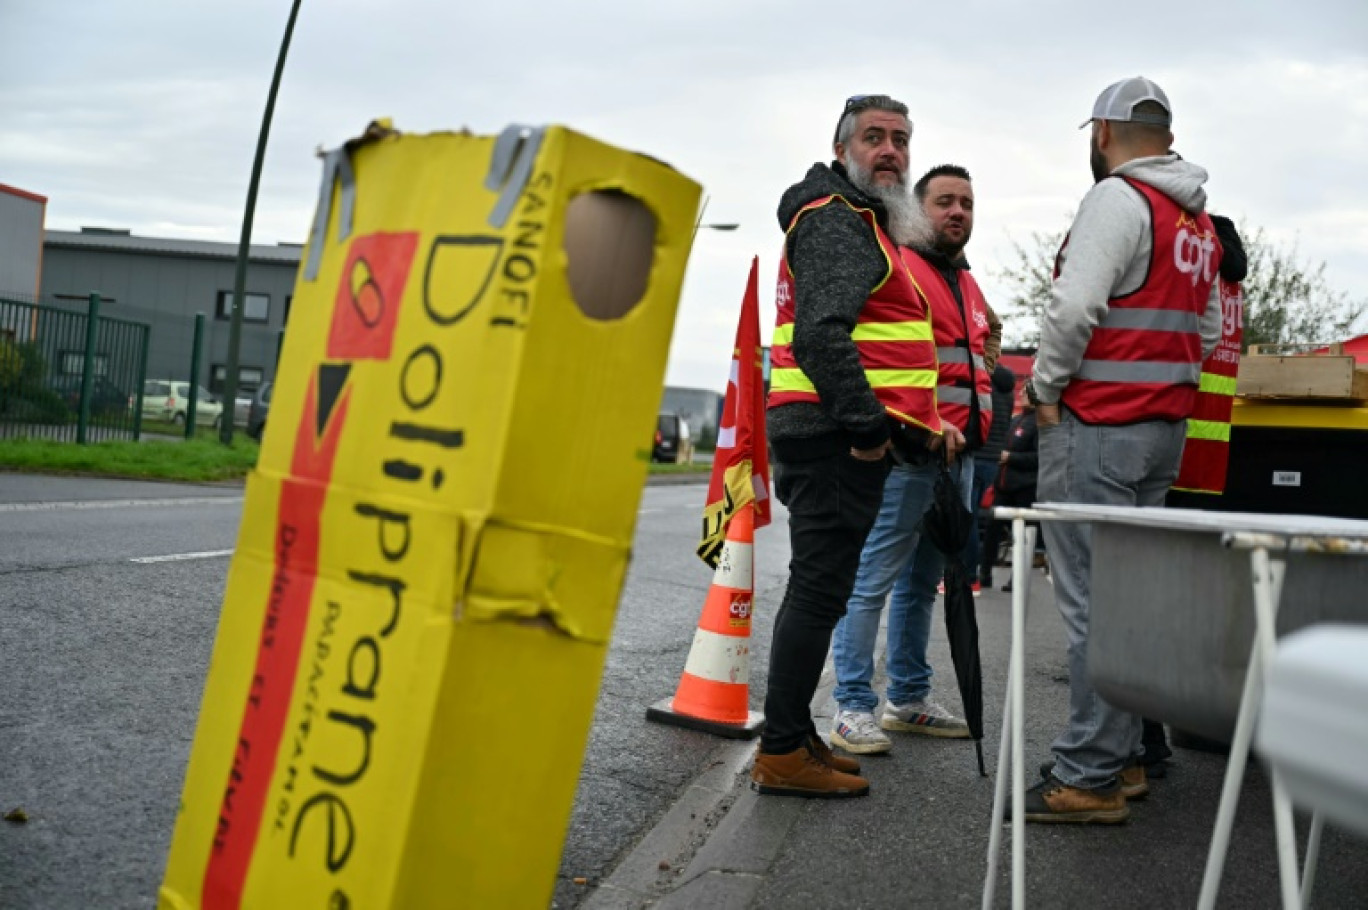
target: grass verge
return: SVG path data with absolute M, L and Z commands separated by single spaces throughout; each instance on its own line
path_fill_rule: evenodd
M 183 438 L 185 430 L 183 425 L 174 422 L 150 419 L 144 419 L 141 428 L 143 433 L 151 435 L 171 436 Z M 196 425 L 196 438 L 211 439 L 218 439 L 218 428 L 210 425 Z M 241 433 L 241 427 L 236 432 Z
M 255 465 L 259 449 L 257 444 L 241 435 L 235 435 L 233 446 L 229 449 L 215 439 L 202 437 L 189 441 L 105 442 L 82 446 L 50 440 L 14 439 L 0 440 L 0 469 L 33 472 L 82 474 L 141 479 L 157 479 L 187 481 L 217 481 L 241 478 Z
M 255 465 L 260 446 L 241 434 L 235 434 L 233 448 L 224 448 L 210 428 L 202 428 L 192 441 L 101 442 L 84 446 L 50 440 L 0 439 L 0 469 L 27 472 L 82 474 L 124 478 L 187 481 L 220 481 L 242 478 Z M 652 464 L 648 467 L 651 475 L 679 475 L 706 474 L 712 470 L 709 464 Z

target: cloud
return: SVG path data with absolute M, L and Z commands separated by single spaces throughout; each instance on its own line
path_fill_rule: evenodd
M 770 294 L 782 237 L 775 213 L 778 196 L 814 162 L 827 157 L 835 120 L 847 94 L 886 90 L 908 101 L 915 121 L 913 170 L 951 159 L 971 168 L 980 205 L 970 259 L 991 300 L 1007 296 L 991 272 L 1010 257 L 1010 238 L 1059 229 L 1090 184 L 1082 120 L 1103 85 L 1140 72 L 1159 80 L 1174 100 L 1179 150 L 1211 171 L 1212 202 L 1281 238 L 1297 238 L 1307 258 L 1325 262 L 1331 284 L 1368 298 L 1368 188 L 1360 176 L 1368 147 L 1368 7 L 1359 0 L 1305 0 L 1292 9 L 1277 0 L 1149 3 L 1122 17 L 1073 0 L 1039 0 L 1032 4 L 967 0 L 930 18 L 921 6 L 859 12 L 809 0 L 653 4 L 615 0 L 593 3 L 452 4 L 443 0 L 334 0 L 303 5 L 277 105 L 256 218 L 257 242 L 304 239 L 320 175 L 315 149 L 339 144 L 375 116 L 390 115 L 401 129 L 420 131 L 468 127 L 488 134 L 511 122 L 559 122 L 666 161 L 705 185 L 709 219 L 742 224 L 735 233 L 700 232 L 683 293 L 667 377 L 675 385 L 723 387 L 734 322 L 752 254 L 761 255 L 762 319 L 774 318 Z M 0 180 L 49 196 L 48 224 L 56 229 L 92 224 L 235 241 L 263 107 L 288 8 L 275 0 L 209 4 L 148 0 L 133 4 L 54 0 L 0 4 L 0 33 L 6 34 L 6 119 L 0 126 Z

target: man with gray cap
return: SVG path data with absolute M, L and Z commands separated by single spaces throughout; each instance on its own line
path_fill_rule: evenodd
M 1149 79 L 1135 77 L 1115 83 L 1101 93 L 1085 126 L 1091 126 L 1090 161 L 1096 184 L 1083 199 L 1056 262 L 1053 290 L 1042 319 L 1041 340 L 1027 394 L 1038 409 L 1040 501 L 1160 507 L 1178 472 L 1188 417 L 1194 406 L 1202 362 L 1221 336 L 1221 307 L 1215 281 L 1222 251 L 1205 208 L 1207 171 L 1172 153 L 1172 109 L 1165 93 Z M 1051 557 L 1056 598 L 1068 635 L 1071 697 L 1069 725 L 1053 744 L 1054 762 L 1027 795 L 1026 821 L 1120 824 L 1129 816 L 1126 801 L 1148 795 L 1148 783 L 1136 760 L 1141 752 L 1141 718 L 1108 705 L 1090 685 L 1086 660 L 1089 629 L 1091 534 L 1085 523 L 1047 522 L 1043 527 Z

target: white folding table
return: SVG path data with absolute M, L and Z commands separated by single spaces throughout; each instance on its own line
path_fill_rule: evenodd
M 1012 815 L 1012 908 L 1025 908 L 1024 626 L 1036 529 L 1026 527 L 1026 522 L 1069 521 L 1113 523 L 1220 535 L 1225 547 L 1250 551 L 1255 631 L 1215 826 L 1198 903 L 1199 910 L 1214 910 L 1262 693 L 1264 674 L 1272 659 L 1275 640 L 1275 622 L 1288 553 L 1305 552 L 1368 556 L 1368 522 L 1299 515 L 1273 515 L 1077 504 L 1040 503 L 1031 508 L 996 508 L 995 518 L 1013 521 L 1012 606 L 1010 658 L 982 908 L 989 910 L 993 907 L 1007 791 L 1010 752 Z M 1279 771 L 1274 767 L 1271 776 L 1282 902 L 1285 910 L 1302 907 L 1313 877 L 1307 874 L 1307 893 L 1300 892 L 1291 804 Z M 1313 872 L 1322 824 L 1318 814 L 1313 821 L 1307 856 L 1308 873 Z

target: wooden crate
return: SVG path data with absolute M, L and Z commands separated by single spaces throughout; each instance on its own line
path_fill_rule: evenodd
M 1284 398 L 1368 400 L 1368 370 L 1358 369 L 1354 356 L 1343 354 L 1343 346 L 1336 343 L 1308 353 L 1276 353 L 1285 350 L 1290 346 L 1268 345 L 1253 345 L 1241 359 L 1238 372 L 1236 394 L 1248 398 Z

